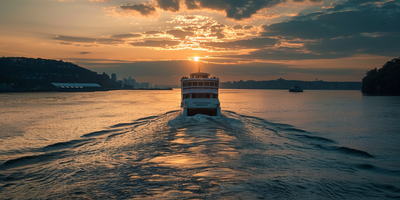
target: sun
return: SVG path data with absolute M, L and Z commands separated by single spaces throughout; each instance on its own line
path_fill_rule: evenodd
M 197 62 L 198 60 L 199 62 L 199 57 L 194 57 L 193 60 Z

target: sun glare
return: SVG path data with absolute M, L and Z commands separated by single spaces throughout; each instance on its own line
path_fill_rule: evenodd
M 194 57 L 194 59 L 193 57 L 194 61 L 197 61 L 195 62 L 199 61 L 199 57 Z

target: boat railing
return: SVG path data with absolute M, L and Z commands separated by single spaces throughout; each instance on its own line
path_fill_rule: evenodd
M 219 80 L 219 78 L 218 77 L 214 77 L 200 78 L 195 78 L 183 77 L 182 76 L 181 81 L 184 80 L 189 79 L 194 80 L 198 79 L 196 80 L 208 80 L 206 79 L 215 80 Z
M 182 87 L 183 90 L 190 89 L 199 89 L 214 90 L 218 90 L 219 87 L 211 86 L 186 86 Z

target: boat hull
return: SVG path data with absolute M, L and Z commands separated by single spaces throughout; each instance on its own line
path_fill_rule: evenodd
M 182 111 L 182 115 L 185 116 L 194 116 L 198 114 L 206 115 L 211 116 L 220 116 L 221 110 L 220 108 L 183 108 Z

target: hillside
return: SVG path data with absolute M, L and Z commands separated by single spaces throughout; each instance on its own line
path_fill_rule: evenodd
M 53 60 L 38 58 L 12 57 L 2 57 L 0 60 L 0 83 L 5 84 L 13 84 L 22 88 L 26 88 L 47 87 L 51 82 L 62 83 L 97 83 L 106 88 L 110 77 L 106 74 L 97 74 L 97 73 L 69 62 L 65 62 L 61 60 Z
M 400 58 L 396 58 L 387 62 L 382 68 L 378 69 L 376 68 L 367 72 L 367 76 L 364 77 L 362 81 L 362 93 L 369 95 L 400 95 Z

